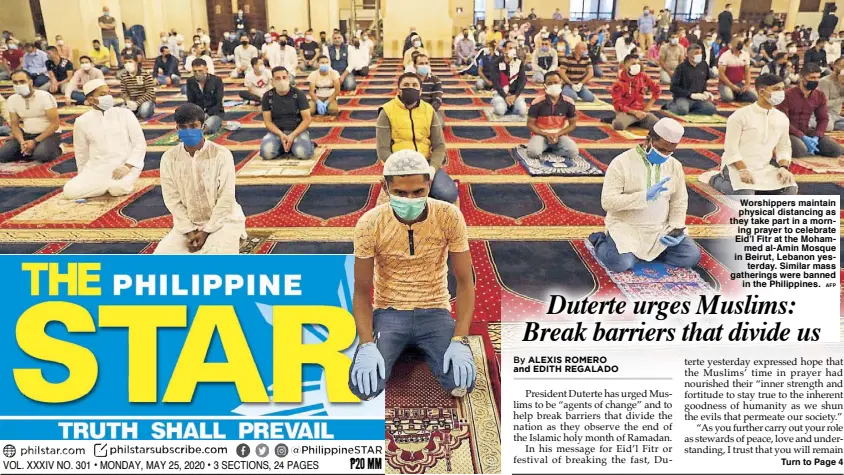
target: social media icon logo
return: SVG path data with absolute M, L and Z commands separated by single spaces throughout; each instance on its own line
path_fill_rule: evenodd
M 107 457 L 107 444 L 97 443 L 94 447 L 94 453 L 95 457 L 99 457 L 102 458 Z
M 244 443 L 245 444 L 242 444 L 238 445 L 237 450 L 237 455 L 241 457 L 241 458 L 245 458 L 249 456 L 250 452 L 250 446 Z
M 255 452 L 257 456 L 263 458 L 268 456 L 269 454 L 269 449 L 268 445 L 261 443 L 263 444 L 260 444 L 256 447 Z
M 14 445 L 8 444 L 10 445 L 6 445 L 3 449 L 3 455 L 8 458 L 13 458 L 16 454 L 16 448 Z
M 275 453 L 277 457 L 282 458 L 287 456 L 289 451 L 287 446 L 285 444 L 281 443 L 276 445 L 275 449 Z

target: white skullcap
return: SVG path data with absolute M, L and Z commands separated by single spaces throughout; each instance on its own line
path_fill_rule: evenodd
M 668 142 L 676 144 L 680 142 L 684 134 L 684 127 L 678 122 L 671 118 L 665 117 L 661 119 L 654 125 L 653 130 L 657 135 Z
M 385 177 L 390 176 L 401 176 L 427 174 L 432 180 L 435 171 L 426 158 L 420 153 L 414 150 L 407 149 L 398 151 L 390 155 L 385 161 L 383 174 Z
M 94 79 L 86 82 L 83 86 L 83 93 L 86 97 L 88 95 L 96 89 L 102 86 L 107 86 L 106 82 L 102 79 Z

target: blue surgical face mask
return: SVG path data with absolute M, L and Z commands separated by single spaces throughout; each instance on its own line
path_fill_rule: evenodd
M 329 65 L 325 64 L 321 64 L 319 67 L 320 72 L 325 73 L 327 73 L 329 69 Z
M 185 146 L 190 147 L 196 147 L 201 141 L 203 136 L 202 129 L 190 128 L 192 129 L 178 129 L 178 136 L 180 140 Z
M 406 221 L 411 221 L 416 219 L 421 215 L 425 208 L 427 197 L 409 198 L 390 195 L 390 203 L 392 208 L 398 217 Z
M 655 165 L 660 165 L 666 162 L 668 158 L 672 156 L 672 152 L 665 156 L 654 148 L 652 143 L 647 154 L 647 158 L 649 162 Z
M 421 65 L 416 67 L 417 73 L 421 76 L 427 76 L 430 72 L 430 66 L 426 65 Z

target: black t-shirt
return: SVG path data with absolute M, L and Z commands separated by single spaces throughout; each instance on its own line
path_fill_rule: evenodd
M 300 44 L 300 48 L 305 59 L 309 61 L 313 59 L 317 54 L 320 48 L 319 44 L 315 40 L 310 42 L 303 42 Z
M 68 77 L 68 71 L 73 71 L 73 66 L 71 62 L 65 58 L 61 58 L 57 64 L 50 59 L 47 60 L 45 64 L 48 71 L 52 71 L 59 82 L 66 80 Z
M 293 131 L 302 122 L 301 111 L 309 109 L 309 103 L 306 94 L 294 87 L 285 95 L 278 94 L 274 88 L 264 94 L 262 101 L 262 112 L 271 111 L 272 122 L 280 129 L 285 132 Z

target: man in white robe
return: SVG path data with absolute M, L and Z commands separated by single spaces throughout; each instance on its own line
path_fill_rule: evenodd
M 238 254 L 241 240 L 246 237 L 244 214 L 235 197 L 235 167 L 232 153 L 224 147 L 205 139 L 203 135 L 205 112 L 196 104 L 186 104 L 179 107 L 174 115 L 181 143 L 163 154 L 160 167 L 162 192 L 165 204 L 173 216 L 174 226 L 172 231 L 162 239 L 155 250 L 155 254 Z
M 785 85 L 780 77 L 772 74 L 762 74 L 756 80 L 756 90 L 759 96 L 757 101 L 734 112 L 728 119 L 720 172 L 711 172 L 701 175 L 700 180 L 708 183 L 719 191 L 727 195 L 752 195 L 756 194 L 775 195 L 795 195 L 798 190 L 795 180 L 788 168 L 791 164 L 792 148 L 789 136 L 789 118 L 775 107 L 785 99 Z
M 129 109 L 113 106 L 114 100 L 109 91 L 109 87 L 103 79 L 95 79 L 85 83 L 82 88 L 85 95 L 85 103 L 94 108 L 76 119 L 73 132 L 74 151 L 78 174 L 64 185 L 63 197 L 72 200 L 90 198 L 105 195 L 120 196 L 132 193 L 135 183 L 143 169 L 146 150 L 146 140 L 137 118 Z
M 615 157 L 608 167 L 603 185 L 601 201 L 606 214 L 607 233 L 597 232 L 589 236 L 589 241 L 593 246 L 598 260 L 612 272 L 623 272 L 631 269 L 640 261 L 652 262 L 656 260 L 672 266 L 689 268 L 697 265 L 701 257 L 700 249 L 685 233 L 688 196 L 682 164 L 672 154 L 684 133 L 684 128 L 675 119 L 663 118 L 656 123 L 644 143 Z

